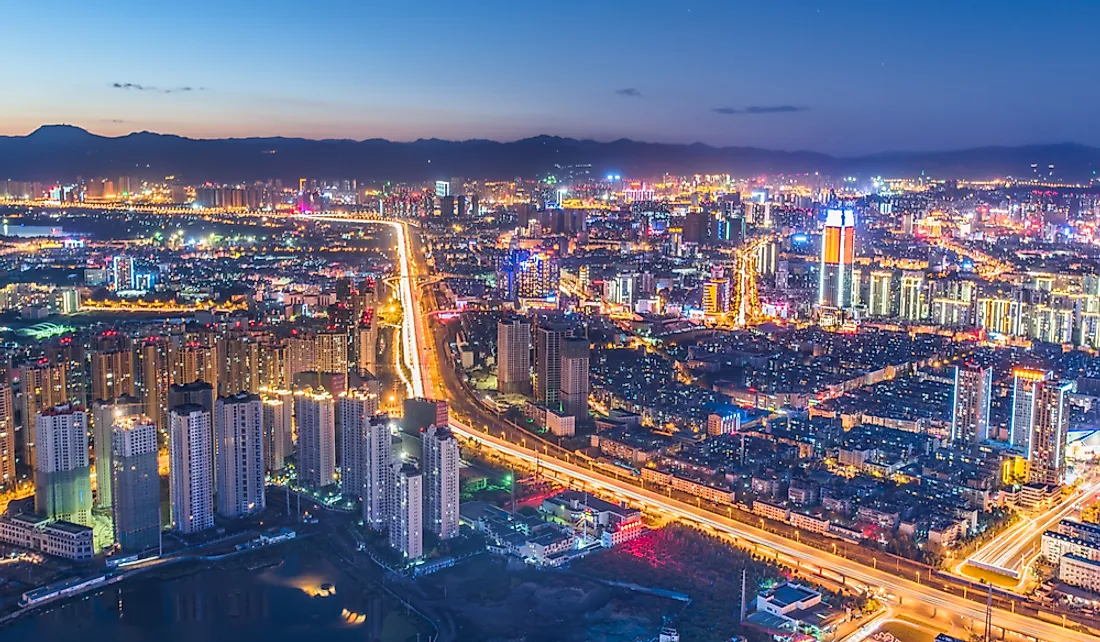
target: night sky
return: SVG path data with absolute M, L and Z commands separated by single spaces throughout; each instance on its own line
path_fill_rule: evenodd
M 0 53 L 0 134 L 24 135 L 44 123 L 71 123 L 108 136 L 146 130 L 197 137 L 266 136 L 415 139 L 420 137 L 515 139 L 544 133 L 563 136 L 807 149 L 842 154 L 1070 141 L 1100 146 L 1100 2 L 846 0 L 578 0 L 574 1 L 476 0 L 25 0 L 3 3 Z

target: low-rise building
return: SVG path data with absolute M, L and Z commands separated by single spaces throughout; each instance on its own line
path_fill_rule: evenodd
M 828 532 L 831 524 L 830 520 L 818 516 L 792 511 L 790 513 L 790 521 L 791 525 L 803 530 L 816 533 L 824 533 Z
M 64 521 L 55 521 L 31 514 L 17 514 L 0 517 L 0 542 L 41 552 L 45 554 L 77 561 L 91 560 L 94 555 L 92 528 Z
M 1058 579 L 1066 584 L 1094 592 L 1100 592 L 1100 561 L 1093 560 L 1082 556 L 1070 553 L 1062 556 L 1058 566 Z
M 766 518 L 784 522 L 789 520 L 790 511 L 784 507 L 759 500 L 752 501 L 752 512 Z

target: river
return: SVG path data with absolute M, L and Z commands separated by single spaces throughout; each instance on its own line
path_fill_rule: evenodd
M 300 546 L 286 548 L 281 564 L 250 570 L 243 561 L 234 569 L 212 568 L 170 578 L 138 577 L 93 594 L 26 617 L 0 631 L 3 642 L 42 642 L 48 640 L 109 640 L 113 642 L 293 642 L 305 640 L 401 642 L 427 638 L 428 629 L 415 614 L 407 615 L 404 608 L 373 586 L 360 583 L 325 559 L 320 553 Z

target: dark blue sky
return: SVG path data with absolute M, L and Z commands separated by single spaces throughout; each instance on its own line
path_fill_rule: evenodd
M 109 135 L 148 130 L 202 137 L 273 135 L 411 140 L 420 137 L 513 139 L 543 133 L 608 140 L 617 138 L 817 150 L 841 154 L 1072 141 L 1100 146 L 1100 2 L 1001 0 L 818 0 L 573 0 L 553 2 L 506 0 L 35 0 L 3 3 L 4 38 L 0 38 L 0 134 L 25 134 L 43 123 L 67 122 Z

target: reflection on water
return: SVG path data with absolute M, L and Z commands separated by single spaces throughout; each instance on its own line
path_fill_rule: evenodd
M 0 631 L 3 642 L 39 642 L 77 637 L 115 642 L 176 641 L 243 642 L 249 640 L 280 642 L 323 639 L 327 642 L 415 640 L 420 623 L 406 615 L 405 610 L 371 587 L 360 584 L 314 552 L 294 549 L 278 567 L 251 571 L 214 569 L 173 579 L 137 578 L 96 594 L 28 617 Z

